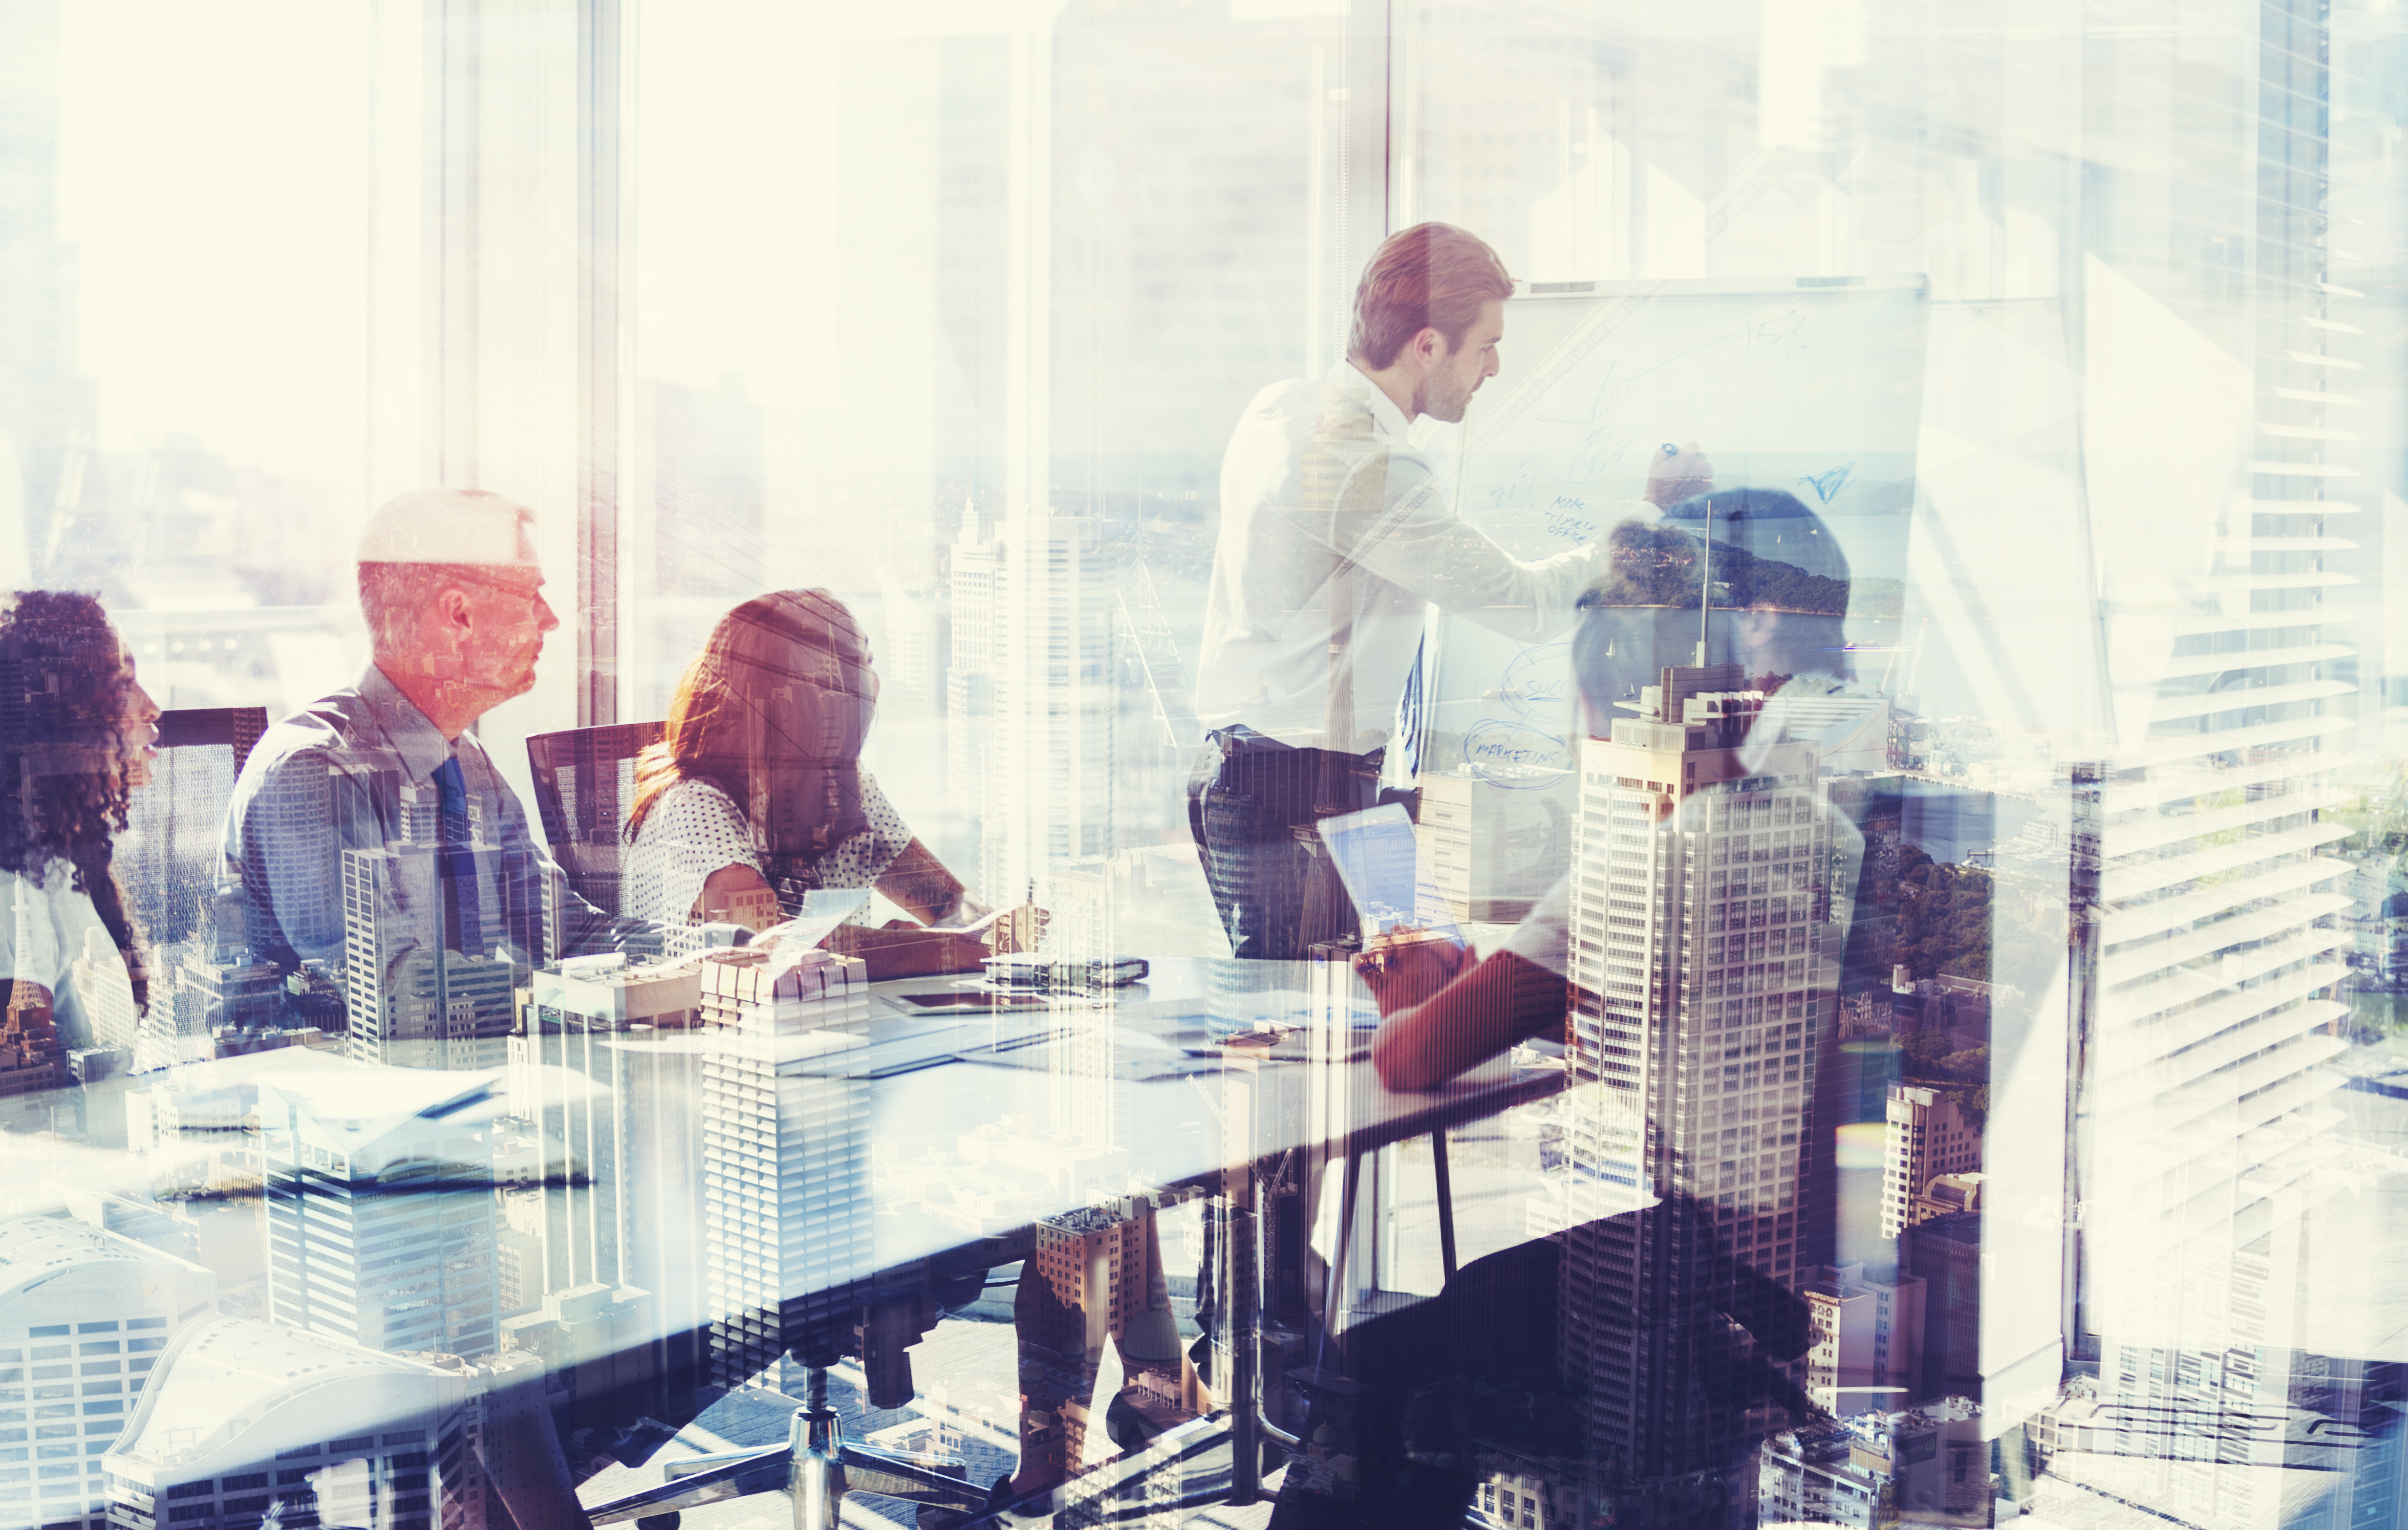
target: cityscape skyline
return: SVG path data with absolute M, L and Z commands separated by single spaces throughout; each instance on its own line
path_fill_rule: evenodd
M 1051 908 L 1045 951 L 1068 964 L 1149 957 L 1167 991 L 1227 948 L 1188 844 L 1193 697 L 1219 469 L 1237 411 L 1258 387 L 1327 370 L 1343 346 L 1354 279 L 1382 234 L 1426 217 L 1471 228 L 1515 276 L 1567 299 L 1584 282 L 1611 359 L 1667 281 L 1739 292 L 1921 279 L 1929 300 L 1896 396 L 1866 406 L 1914 419 L 1895 503 L 1827 509 L 1861 595 L 1832 642 L 1856 679 L 1815 713 L 1773 676 L 1665 670 L 1615 717 L 1577 713 L 1561 648 L 1497 665 L 1468 623 L 1433 616 L 1420 851 L 1482 951 L 1570 877 L 1564 1094 L 1454 1144 L 1469 1251 L 1492 1218 L 1565 1249 L 1557 1308 L 1592 1460 L 1479 1463 L 1490 1526 L 2091 1523 L 2386 1529 L 2401 1510 L 2397 1359 L 2381 1251 L 2401 1137 L 2408 876 L 2393 755 L 2408 699 L 2400 446 L 2405 31 L 2372 0 L 2080 7 L 2011 19 L 1965 5 L 1439 5 L 1387 9 L 1234 0 L 897 19 L 712 2 L 628 25 L 600 107 L 570 85 L 573 29 L 478 42 L 427 15 L 339 6 L 176 20 L 137 4 L 122 42 L 65 5 L 0 7 L 0 578 L 100 592 L 148 685 L 177 714 L 259 708 L 273 723 L 368 663 L 351 541 L 374 505 L 424 479 L 533 503 L 554 607 L 536 689 L 476 729 L 540 822 L 524 739 L 592 724 L 658 721 L 712 622 L 767 588 L 835 590 L 859 615 L 884 686 L 865 758 L 912 832 L 992 906 Z M 282 1523 L 487 1530 L 509 1518 L 473 1461 L 478 1434 L 534 1386 L 580 1472 L 718 1388 L 800 1394 L 808 1369 L 873 1414 L 950 1394 L 1067 1472 L 1135 1437 L 1093 1389 L 1120 1366 L 1152 1428 L 1176 1427 L 1235 1364 L 1211 1270 L 1260 1259 L 1266 1347 L 1253 1363 L 1272 1424 L 1293 1431 L 1324 1298 L 1325 1168 L 1301 1158 L 1267 1166 L 1256 1202 L 1144 1205 L 1154 1145 L 1134 1085 L 1189 1065 L 1261 1141 L 1360 1122 L 1279 1082 L 1283 1003 L 1334 1029 L 1361 1000 L 1213 969 L 1208 1024 L 1153 1033 L 1146 990 L 1054 1010 L 988 1108 L 901 1159 L 872 1081 L 830 1060 L 951 1021 L 858 993 L 852 971 L 683 944 L 562 959 L 563 886 L 509 907 L 456 895 L 534 884 L 484 822 L 463 836 L 416 782 L 378 849 L 342 851 L 328 952 L 286 953 L 248 920 L 222 853 L 222 812 L 256 733 L 164 749 L 115 860 L 143 933 L 146 1012 L 119 976 L 119 948 L 66 950 L 76 1014 L 14 1003 L 0 1033 L 0 1124 L 25 1143 L 36 1230 L 81 1254 L 209 1273 L 212 1313 L 121 1310 L 193 1357 L 174 1388 L 124 1394 L 202 1428 L 211 1377 L 285 1363 L 343 1377 L 341 1408 L 408 1394 L 391 1426 L 329 1423 L 303 1473 L 256 1418 L 200 1453 L 137 1423 L 108 1480 L 30 1414 L 23 1478 L 0 1418 L 0 1529 L 245 1530 L 278 1502 Z M 1552 398 L 1588 453 L 1579 481 L 1484 520 L 1604 531 L 1685 410 L 1735 409 L 1770 364 L 1731 359 L 1729 396 Z M 1039 1383 L 943 1338 L 993 1296 L 962 1302 L 964 1272 L 878 1265 L 872 1231 L 924 1220 L 1007 1271 L 1025 1259 L 1081 1326 L 1051 1333 Z M 1431 1293 L 1404 1290 L 1447 1171 L 1401 1150 L 1378 1161 L 1363 1309 Z M 1684 1361 L 1643 1315 L 1758 1300 L 1744 1408 L 1674 1396 Z M 578 761 L 554 794 L 582 847 L 566 885 L 615 912 L 607 846 L 637 781 L 623 755 Z M 1509 304 L 1500 390 L 1552 371 L 1561 334 L 1521 296 Z M 1155 1312 L 1226 1368 L 1198 1389 L 1148 1342 L 1102 1344 Z M 1778 488 L 1747 435 L 1704 440 L 1729 487 Z M 825 89 L 787 111 L 781 69 L 799 48 L 827 60 Z M 1522 729 L 1483 757 L 1455 718 Z

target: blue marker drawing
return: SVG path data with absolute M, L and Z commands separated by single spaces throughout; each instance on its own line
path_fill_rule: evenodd
M 1562 538 L 1583 542 L 1593 539 L 1598 530 L 1597 521 L 1587 514 L 1588 507 L 1585 501 L 1574 495 L 1558 495 L 1544 514 L 1545 526 L 1549 532 Z
M 1465 736 L 1465 757 L 1476 778 L 1490 785 L 1512 790 L 1546 790 L 1572 769 L 1571 751 L 1561 738 L 1503 719 L 1488 719 L 1475 724 Z
M 1801 477 L 1799 481 L 1811 485 L 1815 490 L 1820 503 L 1828 505 L 1853 477 L 1854 463 L 1850 462 L 1821 474 Z

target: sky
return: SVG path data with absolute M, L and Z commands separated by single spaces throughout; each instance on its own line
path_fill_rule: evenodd
M 204 7 L 146 0 L 79 0 L 62 8 L 58 212 L 62 236 L 77 248 L 80 371 L 97 381 L 102 445 L 116 449 L 172 432 L 192 435 L 236 460 L 294 476 L 343 478 L 357 472 L 366 429 L 370 6 L 308 0 L 214 0 Z

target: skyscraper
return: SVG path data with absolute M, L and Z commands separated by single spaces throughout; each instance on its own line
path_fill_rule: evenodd
M 201 900 L 198 916 L 179 963 L 163 974 L 152 996 L 153 1011 L 165 1010 L 149 1026 L 153 1039 L 165 1043 L 165 1055 L 183 1058 L 208 1054 L 207 1039 L 220 1026 L 256 1031 L 275 1024 L 282 1014 L 283 976 L 271 965 L 257 960 L 247 935 L 247 903 L 237 886 L 222 883 Z
M 11 8 L 0 24 L 0 48 L 14 63 L 0 89 L 0 187 L 4 187 L 9 215 L 0 234 L 0 333 L 11 337 L 0 353 L 0 577 L 31 582 L 55 511 L 73 508 L 81 463 L 92 451 L 96 411 L 93 383 L 77 376 L 76 315 L 77 265 L 73 247 L 60 238 L 58 222 L 60 7 L 52 0 Z
M 1022 1459 L 1024 1471 L 1046 1462 L 1054 1474 L 1076 1475 L 1087 1456 L 1087 1437 L 1097 1422 L 1090 1411 L 1094 1372 L 1109 1341 L 1118 1345 L 1125 1366 L 1125 1389 L 1152 1420 L 1165 1425 L 1197 1416 L 1204 1400 L 1184 1363 L 1162 1271 L 1153 1257 L 1158 1197 L 1130 1196 L 1051 1215 L 1039 1222 L 1027 1268 L 1042 1288 L 1021 1302 Z
M 1976 1172 L 1981 1166 L 1981 1133 L 1947 1094 L 1929 1088 L 1893 1083 L 1888 1090 L 1885 1147 L 1881 1235 L 1884 1239 L 1895 1239 L 1916 1220 L 1914 1203 L 1938 1176 Z
M 267 1221 L 268 1314 L 273 1320 L 373 1350 L 428 1350 L 474 1359 L 495 1348 L 494 1222 L 491 1142 L 480 1104 L 491 1097 L 492 1077 L 388 1067 L 342 1066 L 262 1079 L 258 1107 Z
M 1573 1193 L 1560 1292 L 1566 1385 L 1581 1396 L 1593 1478 L 1581 1494 L 1584 1512 L 1645 1501 L 1649 1522 L 1719 1523 L 1709 1506 L 1733 1496 L 1747 1447 L 1770 1417 L 1744 1401 L 1743 1375 L 1680 1342 L 1683 1310 L 1736 1282 L 1762 1306 L 1802 1282 L 1814 1231 L 1799 1203 L 1804 1147 L 1813 1131 L 1816 1044 L 1836 1003 L 1836 952 L 1829 936 L 1831 834 L 1813 745 L 1749 736 L 1765 717 L 1762 694 L 1744 691 L 1738 665 L 1666 669 L 1641 694 L 1640 716 L 1615 720 L 1612 737 L 1584 743 L 1570 913 L 1569 1064 L 1574 1079 L 1601 1085 L 1565 1122 Z M 1598 1222 L 1647 1191 L 1662 1205 Z
M 702 958 L 699 1019 L 712 1044 L 702 1062 L 704 1143 L 701 1181 L 710 1333 L 710 1380 L 722 1387 L 741 1387 L 794 1350 L 826 1349 L 832 1335 L 849 1329 L 863 1294 L 856 1287 L 872 1273 L 868 1080 L 849 1076 L 843 1054 L 865 1044 L 857 1024 L 868 1018 L 867 994 L 855 985 L 859 964 L 817 953 L 798 966 L 773 966 L 768 952 L 741 947 Z
M 1984 1386 L 1980 1359 L 1980 1318 L 1982 1295 L 1982 1213 L 1958 1210 L 1911 1224 L 1900 1237 L 1900 1272 L 1922 1279 L 1926 1285 L 1923 1373 L 1916 1384 L 1920 1397 L 1963 1396 L 1979 1403 Z
M 2351 289 L 2334 284 L 2330 207 L 2336 79 L 2331 7 L 2299 0 L 2261 0 L 2216 55 L 2235 103 L 2213 126 L 2233 152 L 2217 221 L 2197 221 L 2203 293 L 2169 296 L 2220 341 L 2214 357 L 2241 401 L 2213 559 L 2186 587 L 2160 679 L 2131 699 L 2119 751 L 2069 773 L 2074 814 L 2074 1099 L 2067 1337 L 2075 1360 L 2096 1360 L 2103 1455 L 2061 1452 L 2051 1468 L 2201 1525 L 2386 1522 L 2400 1513 L 2396 1482 L 2340 1471 L 2315 1442 L 2340 1429 L 2395 1433 L 2366 1334 L 2334 1332 L 2315 1294 L 2317 1263 L 2316 1207 L 2337 1190 L 2333 1059 L 2346 1050 L 2350 863 L 2334 853 L 2350 830 L 2334 817 L 2337 747 L 2365 712 L 2345 599 L 2364 555 L 2345 557 L 2356 512 L 2336 408 L 2372 352 L 2357 327 L 2329 317 Z M 2375 1466 L 2384 1452 L 2370 1448 L 2341 1459 Z
M 102 1453 L 117 1437 L 169 1337 L 181 1323 L 211 1311 L 217 1279 L 208 1268 L 119 1235 L 64 1219 L 27 1217 L 0 1222 L 0 1364 L 11 1368 L 31 1361 L 32 1442 L 0 1443 L 0 1524 L 100 1525 Z M 0 1404 L 20 1423 L 28 1395 L 22 1379 L 0 1390 Z
M 973 501 L 964 502 L 958 536 L 945 554 L 949 647 L 944 678 L 948 802 L 956 820 L 977 826 L 984 810 L 987 771 L 993 727 L 995 585 L 999 544 L 990 537 Z
M 1843 1416 L 1868 1411 L 1887 1411 L 1913 1398 L 1921 1381 L 1927 1306 L 1925 1280 L 1910 1275 L 1885 1280 L 1869 1276 L 1862 1265 L 1851 1265 L 1819 1270 L 1799 1287 L 1808 1305 L 1815 1340 L 1805 1358 L 1803 1382 L 1809 1396 L 1824 1410 Z
M 982 772 L 981 878 L 990 901 L 1008 904 L 1025 895 L 1031 881 L 1054 862 L 1111 852 L 1114 848 L 1114 749 L 1121 709 L 1115 681 L 1116 620 L 1112 557 L 1102 519 L 1032 512 L 1006 517 L 996 529 L 987 608 L 991 710 Z M 955 642 L 964 642 L 962 606 L 956 605 Z
M 540 886 L 528 869 L 501 866 L 494 876 L 445 870 L 457 857 L 490 862 L 530 854 L 488 843 L 472 816 L 466 843 L 444 844 L 435 787 L 415 783 L 403 787 L 400 836 L 383 846 L 342 851 L 346 989 L 351 1055 L 365 1062 L 426 1068 L 495 1068 L 505 1065 L 517 979 L 524 965 L 545 957 L 544 908 L 520 905 L 512 891 Z
M 544 1296 L 594 1284 L 648 1292 L 656 1371 L 666 1386 L 689 1394 L 700 1379 L 705 1250 L 694 1191 L 702 1181 L 701 1059 L 678 1042 L 688 1037 L 701 1000 L 697 965 L 628 965 L 614 956 L 575 959 L 536 973 L 511 1047 L 512 1099 L 538 1127 L 541 1146 L 539 1279 L 523 1294 L 525 1307 L 537 1306 Z
M 641 433 L 649 444 L 651 515 L 639 522 L 637 593 L 641 601 L 642 680 L 648 692 L 635 716 L 665 717 L 677 680 L 721 615 L 758 589 L 767 556 L 762 409 L 746 394 L 741 378 L 725 373 L 715 389 L 692 388 L 651 379 L 641 388 Z

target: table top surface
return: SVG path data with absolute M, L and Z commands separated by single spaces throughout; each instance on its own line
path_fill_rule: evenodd
M 1312 965 L 1187 959 L 1158 964 L 1146 981 L 1115 990 L 989 1002 L 996 995 L 970 979 L 914 979 L 873 984 L 841 1026 L 867 1043 L 831 1056 L 819 1076 L 857 1092 L 875 1187 L 876 1264 L 885 1269 L 1089 1204 L 1118 1190 L 1216 1190 L 1226 1170 L 1303 1148 L 1341 1155 L 1374 1150 L 1548 1096 L 1564 1085 L 1561 1066 L 1518 1067 L 1503 1057 L 1432 1091 L 1392 1091 L 1381 1084 L 1368 1054 L 1378 1014 L 1350 972 L 1348 1003 L 1313 999 Z M 912 996 L 958 996 L 972 1011 L 928 1013 Z M 1018 1181 L 1019 1194 L 991 1198 L 981 1181 Z

